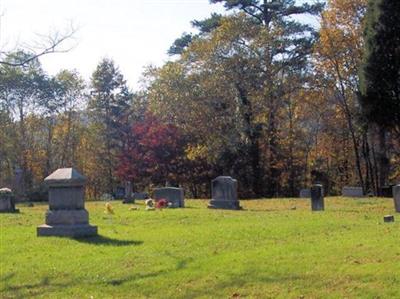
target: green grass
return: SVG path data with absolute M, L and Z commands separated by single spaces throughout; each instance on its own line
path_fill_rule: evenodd
M 207 201 L 188 200 L 186 209 L 171 209 L 160 211 L 145 211 L 141 202 L 139 211 L 129 211 L 127 205 L 113 203 L 115 214 L 111 219 L 104 213 L 104 202 L 87 202 L 91 223 L 99 227 L 99 237 L 80 240 L 50 237 L 36 237 L 36 226 L 42 224 L 47 206 L 43 204 L 32 207 L 19 206 L 21 214 L 0 214 L 1 226 L 0 267 L 0 298 L 7 298 L 239 298 L 400 298 L 400 217 L 392 224 L 383 223 L 383 215 L 393 213 L 393 201 L 388 199 L 360 199 L 326 198 L 326 212 L 310 212 L 309 201 L 300 199 L 241 201 L 244 211 L 206 210 Z

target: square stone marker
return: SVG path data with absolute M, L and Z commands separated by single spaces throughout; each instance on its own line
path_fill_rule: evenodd
M 56 170 L 43 181 L 49 186 L 49 209 L 46 214 L 45 219 L 45 224 L 37 227 L 37 235 L 42 236 L 82 237 L 93 236 L 97 235 L 97 226 L 93 226 L 89 225 L 89 216 L 87 211 L 84 207 L 84 193 L 86 178 L 82 175 L 72 168 L 65 168 Z
M 302 198 L 309 198 L 311 197 L 311 193 L 310 189 L 301 189 L 300 192 L 299 197 Z
M 342 188 L 342 196 L 347 197 L 363 197 L 364 195 L 362 188 L 363 187 L 351 187 L 347 186 Z
M 0 188 L 0 213 L 17 213 L 20 211 L 19 210 L 15 208 L 15 198 L 13 193 L 11 189 L 6 188 L 2 188 L 1 190 Z
M 172 207 L 179 208 L 183 208 L 185 207 L 184 198 L 184 192 L 182 188 L 168 187 L 164 187 L 166 188 L 159 188 L 154 190 L 154 199 L 158 200 L 159 199 L 166 199 L 167 201 L 172 203 Z
M 237 180 L 236 180 L 229 176 L 220 176 L 212 181 L 212 198 L 209 203 L 208 208 L 217 209 L 226 209 L 237 210 L 241 209 L 240 204 L 237 193 Z

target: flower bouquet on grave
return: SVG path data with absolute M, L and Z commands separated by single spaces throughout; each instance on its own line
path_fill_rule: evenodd
M 147 199 L 145 202 L 146 208 L 146 210 L 150 211 L 148 210 L 155 210 L 154 205 L 154 203 L 153 199 L 149 198 L 151 199 Z
M 159 209 L 167 208 L 169 203 L 166 199 L 162 198 L 160 199 L 158 199 L 156 203 L 156 208 Z
M 110 205 L 112 204 L 108 202 L 105 204 L 105 208 L 104 213 L 109 216 L 108 217 L 110 225 L 114 224 L 112 222 L 112 221 L 114 213 L 114 210 L 112 205 Z
M 105 209 L 104 213 L 108 215 L 112 215 L 114 214 L 114 210 L 111 204 L 112 203 L 107 202 L 105 205 Z

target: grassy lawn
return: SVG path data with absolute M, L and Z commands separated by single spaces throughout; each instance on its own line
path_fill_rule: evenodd
M 119 202 L 113 203 L 115 214 L 112 218 L 104 214 L 104 202 L 87 202 L 91 223 L 99 227 L 99 237 L 79 240 L 64 238 L 36 237 L 36 226 L 44 223 L 45 204 L 32 207 L 18 206 L 21 214 L 0 214 L 1 227 L 0 252 L 0 298 L 7 298 L 244 298 L 400 298 L 400 216 L 391 224 L 383 223 L 383 215 L 394 213 L 393 201 L 389 199 L 362 199 L 326 198 L 326 212 L 310 212 L 309 200 L 293 199 L 242 201 L 243 211 L 206 210 L 207 201 L 191 200 L 186 201 L 187 209 L 171 209 L 160 211 L 145 211 L 142 201 L 138 205 L 141 210 L 131 211 Z

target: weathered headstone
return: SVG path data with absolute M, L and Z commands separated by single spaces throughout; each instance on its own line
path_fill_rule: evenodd
M 351 187 L 347 186 L 342 188 L 342 196 L 347 197 L 362 197 L 364 196 L 362 187 Z
M 179 208 L 183 208 L 185 206 L 184 201 L 184 192 L 182 188 L 169 187 L 165 187 L 163 188 L 159 188 L 154 190 L 154 194 L 153 195 L 154 199 L 158 200 L 159 199 L 165 199 L 169 202 L 171 203 L 171 207 Z
M 220 176 L 212 181 L 212 198 L 207 208 L 218 209 L 228 209 L 237 210 L 241 209 L 240 204 L 237 193 L 237 180 L 234 179 L 228 176 Z
M 393 193 L 395 209 L 396 212 L 400 213 L 400 184 L 393 187 Z
M 19 212 L 19 210 L 15 208 L 15 199 L 14 194 L 13 194 L 11 189 L 6 188 L 2 188 L 1 190 L 0 188 L 0 213 L 15 213 Z
M 44 180 L 49 188 L 49 209 L 46 214 L 45 220 L 45 224 L 37 227 L 37 236 L 53 236 L 82 237 L 97 235 L 97 227 L 89 225 L 89 216 L 87 211 L 84 206 L 84 193 L 86 178 L 82 175 L 72 168 L 59 169 L 54 172 Z
M 316 184 L 311 187 L 311 201 L 312 211 L 323 211 L 324 209 L 324 201 L 323 186 L 319 184 Z
M 18 202 L 26 200 L 25 184 L 24 182 L 23 175 L 23 171 L 22 169 L 17 167 L 14 171 L 14 177 L 12 183 L 12 187 L 13 193 L 15 196 L 16 197 L 15 200 L 20 201 Z
M 115 188 L 115 190 L 114 195 L 115 199 L 120 199 L 118 200 L 125 199 L 125 187 L 124 187 L 119 186 Z
M 299 197 L 302 198 L 309 198 L 311 197 L 311 193 L 310 189 L 301 189 L 300 192 Z
M 386 197 L 390 198 L 394 196 L 393 191 L 393 187 L 395 187 L 395 185 L 386 185 L 388 186 L 383 186 L 380 188 L 378 188 L 378 196 L 382 197 Z
M 134 203 L 134 199 L 132 195 L 132 183 L 128 181 L 126 181 L 125 184 L 125 194 L 123 202 L 125 204 Z

